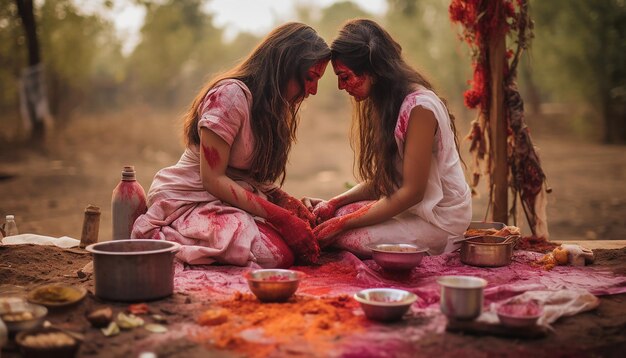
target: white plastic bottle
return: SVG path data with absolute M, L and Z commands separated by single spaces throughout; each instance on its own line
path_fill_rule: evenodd
M 143 188 L 136 180 L 134 166 L 125 166 L 122 172 L 122 177 L 120 182 L 113 191 L 111 204 L 112 224 L 113 228 L 112 233 L 112 240 L 129 240 L 134 222 L 138 217 L 147 211 L 146 198 L 145 192 Z
M 14 215 L 6 215 L 6 220 L 4 225 L 5 237 L 17 235 L 19 234 L 17 226 Z

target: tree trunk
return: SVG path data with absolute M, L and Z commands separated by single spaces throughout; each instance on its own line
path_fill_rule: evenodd
M 493 150 L 493 172 L 492 177 L 493 189 L 492 202 L 493 208 L 492 217 L 493 221 L 508 224 L 508 172 L 507 147 L 508 125 L 504 110 L 504 96 L 503 79 L 506 49 L 505 38 L 503 32 L 502 35 L 489 39 L 489 47 L 488 51 L 490 71 L 490 108 L 489 112 L 490 130 L 490 140 Z M 497 31 L 493 32 L 498 34 L 502 33 Z
M 36 24 L 34 14 L 33 0 L 15 0 L 25 33 L 28 52 L 28 67 L 23 71 L 20 86 L 20 97 L 22 116 L 25 120 L 25 128 L 30 131 L 31 138 L 34 142 L 39 143 L 44 139 L 48 128 L 52 126 L 53 119 L 49 111 L 47 96 L 44 84 L 44 77 L 39 48 L 36 29 Z

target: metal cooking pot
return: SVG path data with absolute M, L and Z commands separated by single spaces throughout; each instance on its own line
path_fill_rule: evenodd
M 485 236 L 469 237 L 461 242 L 460 257 L 462 263 L 474 266 L 487 267 L 497 267 L 509 265 L 511 262 L 516 237 Z
M 102 299 L 131 302 L 154 300 L 168 296 L 173 293 L 173 280 L 174 272 L 173 261 L 175 254 L 181 247 L 178 243 L 156 240 L 115 240 L 88 245 L 85 249 L 93 254 L 95 285 L 95 295 Z

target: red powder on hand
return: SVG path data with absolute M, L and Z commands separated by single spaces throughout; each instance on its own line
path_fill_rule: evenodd
M 254 201 L 267 213 L 267 222 L 271 224 L 280 234 L 287 245 L 294 253 L 297 259 L 305 263 L 316 263 L 320 254 L 320 248 L 312 233 L 309 223 L 302 220 L 292 213 L 278 206 L 260 198 L 250 193 L 247 193 L 247 199 Z
M 276 205 L 285 209 L 291 212 L 301 219 L 307 222 L 312 226 L 314 226 L 316 222 L 316 218 L 304 205 L 301 201 L 289 195 L 283 191 L 278 189 L 271 193 L 273 201 Z

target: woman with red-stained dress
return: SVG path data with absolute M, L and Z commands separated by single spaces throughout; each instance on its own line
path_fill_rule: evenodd
M 362 181 L 349 190 L 327 201 L 305 200 L 308 205 L 315 205 L 313 212 L 321 223 L 313 231 L 321 246 L 329 245 L 350 251 L 361 257 L 368 257 L 370 253 L 369 245 L 380 243 L 412 243 L 428 249 L 430 254 L 438 254 L 452 248 L 451 241 L 462 237 L 471 219 L 471 195 L 462 170 L 454 121 L 444 102 L 434 91 L 431 85 L 424 77 L 405 62 L 401 53 L 401 46 L 380 26 L 372 20 L 358 19 L 347 22 L 331 45 L 333 70 L 338 77 L 338 87 L 354 98 L 355 134 L 359 173 Z
M 330 50 L 322 38 L 309 26 L 299 23 L 288 23 L 273 30 L 244 61 L 231 70 L 210 81 L 197 95 L 184 119 L 184 134 L 186 149 L 178 163 L 157 173 L 148 192 L 148 211 L 134 222 L 132 239 L 156 239 L 173 241 L 183 244 L 177 258 L 192 264 L 206 264 L 215 262 L 236 265 L 258 265 L 262 267 L 289 267 L 297 260 L 304 263 L 316 261 L 319 255 L 319 247 L 310 230 L 316 219 L 303 204 L 280 189 L 274 182 L 284 180 L 287 157 L 295 137 L 298 120 L 297 113 L 301 102 L 310 95 L 316 95 L 318 81 L 324 73 L 330 58 Z

